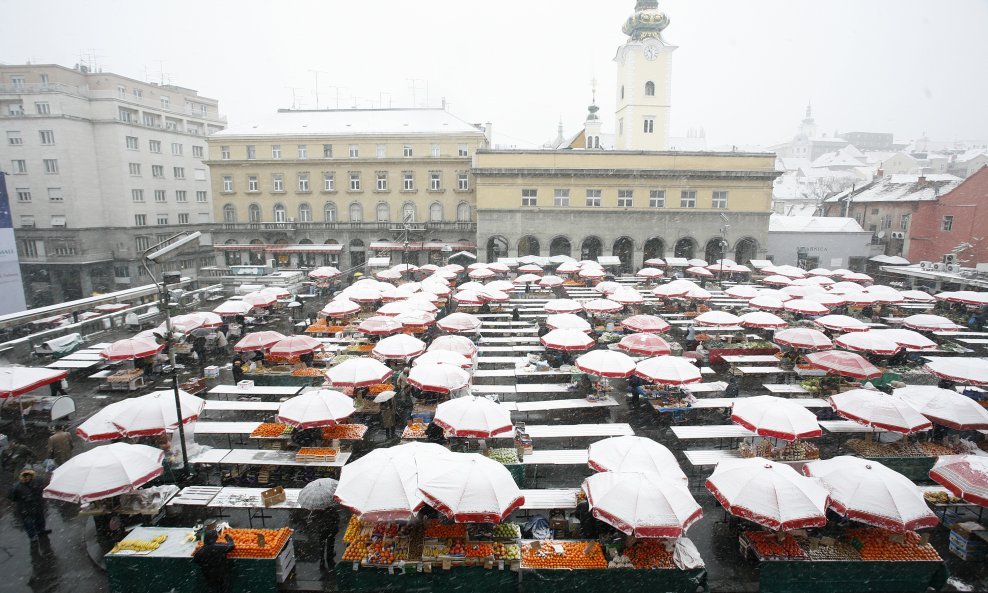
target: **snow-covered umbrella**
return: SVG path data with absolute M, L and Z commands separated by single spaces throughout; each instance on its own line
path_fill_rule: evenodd
M 270 347 L 269 351 L 271 355 L 278 356 L 297 356 L 311 353 L 323 349 L 324 346 L 323 342 L 311 337 L 303 335 L 296 335 L 287 337 L 277 342 Z
M 741 321 L 740 317 L 731 313 L 723 311 L 707 311 L 695 317 L 694 320 L 696 324 L 702 326 L 723 327 L 738 326 Z
M 689 293 L 691 289 L 696 286 L 692 283 L 681 283 L 677 281 L 673 281 L 656 287 L 652 291 L 653 296 L 664 298 L 673 298 L 682 297 Z
M 253 307 L 248 303 L 241 300 L 230 300 L 222 303 L 213 309 L 213 312 L 222 316 L 228 316 L 245 315 L 250 312 Z
M 179 422 L 174 393 L 170 391 L 157 391 L 128 400 L 128 405 L 121 408 L 109 419 L 126 437 L 150 436 L 162 434 L 177 427 Z M 181 390 L 179 390 L 179 399 L 181 406 L 181 422 L 185 424 L 197 420 L 205 405 L 205 400 Z
M 469 272 L 468 275 L 470 278 L 475 280 L 484 279 L 495 277 L 497 273 L 493 270 L 486 268 L 478 268 L 480 269 L 475 269 Z
M 904 290 L 900 292 L 901 296 L 907 301 L 923 303 L 932 303 L 936 300 L 934 296 L 920 290 Z
M 277 297 L 271 294 L 267 294 L 259 292 L 253 292 L 244 295 L 241 297 L 241 301 L 247 303 L 252 307 L 256 307 L 260 308 L 269 307 L 277 301 Z
M 840 456 L 829 459 L 811 461 L 803 466 L 803 473 L 808 476 L 819 478 L 829 490 L 830 498 L 829 507 L 839 514 L 853 520 L 897 532 L 937 526 L 940 519 L 929 509 L 922 492 L 914 483 L 903 475 L 876 461 L 849 456 Z
M 509 411 L 503 406 L 487 398 L 470 395 L 443 402 L 437 406 L 433 422 L 442 428 L 448 436 L 480 438 L 490 438 L 510 432 L 513 428 Z
M 697 266 L 704 267 L 708 265 L 708 261 L 698 258 L 691 258 L 687 260 L 687 266 Z
M 541 266 L 534 264 L 526 264 L 518 267 L 516 271 L 523 273 L 528 273 L 540 275 L 544 272 Z
M 334 497 L 338 484 L 337 480 L 330 478 L 318 478 L 305 485 L 298 493 L 297 500 L 300 508 L 310 510 L 323 510 L 332 507 L 335 503 Z
M 331 266 L 320 266 L 309 272 L 309 277 L 317 279 L 331 279 L 342 275 L 342 272 L 336 268 Z
M 426 345 L 423 341 L 411 336 L 404 334 L 398 334 L 384 338 L 377 343 L 372 350 L 372 354 L 381 359 L 390 359 L 403 360 L 415 357 L 426 351 Z
M 287 337 L 278 332 L 277 331 L 265 331 L 261 331 L 249 333 L 242 337 L 234 346 L 234 350 L 239 351 L 247 351 L 266 350 L 279 341 Z
M 300 394 L 291 398 L 280 404 L 277 417 L 278 421 L 302 429 L 316 428 L 335 425 L 340 421 L 352 415 L 355 410 L 353 399 L 344 394 L 334 390 L 326 389 L 319 389 Z
M 641 314 L 643 315 L 635 315 L 624 319 L 621 323 L 625 329 L 640 333 L 662 333 L 670 329 L 670 324 L 660 317 L 653 315 Z
M 908 350 L 912 351 L 933 350 L 939 348 L 938 344 L 932 340 L 913 330 L 898 328 L 891 328 L 887 329 L 874 329 L 869 332 L 878 335 L 882 336 L 898 344 Z
M 592 328 L 589 322 L 581 317 L 572 313 L 562 313 L 560 314 L 548 315 L 545 320 L 547 326 L 552 330 L 559 329 L 573 329 L 585 332 L 590 332 Z
M 750 328 L 759 328 L 780 329 L 789 326 L 787 321 L 771 313 L 763 311 L 756 311 L 743 314 L 740 317 L 740 326 Z
M 955 495 L 970 503 L 984 507 L 988 507 L 988 456 L 968 454 L 969 455 L 956 455 L 940 456 L 934 466 L 929 473 L 929 477 L 946 488 Z
M 784 303 L 784 310 L 791 312 L 809 315 L 823 315 L 829 313 L 829 308 L 820 303 L 805 299 L 794 299 Z
M 606 272 L 601 268 L 583 266 L 580 271 L 578 275 L 582 278 L 592 279 L 599 278 L 606 276 Z
M 348 359 L 326 370 L 325 375 L 330 385 L 337 388 L 348 387 L 356 388 L 385 383 L 393 374 L 392 370 L 380 361 L 370 357 L 361 357 Z
M 423 364 L 447 364 L 456 366 L 462 368 L 468 368 L 473 366 L 472 360 L 464 355 L 448 350 L 430 350 L 415 358 L 412 363 L 413 367 Z
M 578 273 L 581 268 L 579 264 L 575 262 L 564 262 L 557 267 L 555 271 L 560 274 L 571 274 Z
M 702 381 L 700 370 L 691 362 L 684 358 L 665 355 L 661 355 L 641 361 L 636 366 L 635 375 L 656 384 L 667 385 L 684 385 Z
M 594 350 L 582 355 L 575 360 L 575 364 L 578 369 L 590 375 L 612 378 L 626 378 L 634 372 L 636 365 L 635 361 L 626 354 L 620 352 L 608 350 Z
M 359 313 L 361 309 L 360 305 L 347 299 L 337 299 L 329 303 L 322 308 L 320 312 L 328 317 L 335 319 L 347 317 Z
M 705 278 L 713 277 L 713 273 L 707 269 L 703 267 L 696 267 L 690 267 L 686 269 L 686 273 L 695 276 Z
M 482 321 L 474 315 L 462 312 L 455 312 L 437 320 L 438 327 L 448 332 L 474 332 L 481 327 Z
M 900 397 L 869 389 L 855 389 L 830 396 L 828 402 L 838 415 L 870 427 L 905 434 L 930 430 L 932 423 Z
M 664 339 L 656 334 L 640 333 L 636 333 L 628 335 L 621 339 L 617 346 L 619 349 L 632 354 L 644 356 L 656 356 L 667 355 L 671 353 L 671 347 Z
M 906 317 L 902 321 L 902 325 L 911 329 L 923 331 L 951 331 L 961 329 L 961 327 L 949 319 L 938 315 L 926 314 L 917 314 Z
M 845 274 L 841 277 L 846 281 L 858 282 L 863 283 L 871 282 L 874 280 L 870 275 L 858 272 L 852 272 Z
M 502 262 L 492 262 L 487 264 L 487 269 L 491 270 L 497 273 L 505 274 L 510 272 L 510 267 L 506 264 Z
M 383 295 L 381 291 L 376 284 L 373 286 L 360 286 L 352 285 L 343 291 L 338 295 L 344 297 L 354 302 L 361 303 L 373 303 L 381 300 Z
M 774 274 L 765 277 L 761 280 L 762 284 L 785 286 L 791 284 L 792 279 L 782 275 Z
M 391 280 L 397 280 L 401 278 L 402 274 L 398 271 L 389 269 L 385 269 L 377 272 L 374 274 L 377 279 L 386 281 Z
M 820 303 L 829 309 L 835 307 L 845 304 L 846 301 L 842 295 L 827 293 L 814 293 L 803 296 L 804 300 Z
M 49 484 L 44 488 L 43 497 L 77 503 L 91 502 L 131 492 L 162 474 L 164 452 L 160 449 L 148 446 L 123 443 L 114 443 L 90 449 L 73 457 L 53 471 Z
M 368 318 L 361 321 L 357 329 L 364 334 L 382 336 L 392 335 L 401 331 L 403 326 L 401 322 L 395 317 L 380 315 L 376 315 Z
M 822 436 L 822 431 L 814 413 L 790 400 L 768 395 L 760 395 L 739 399 L 733 404 L 731 420 L 760 436 L 777 438 L 788 441 Z
M 587 301 L 583 304 L 584 310 L 592 314 L 600 314 L 613 313 L 624 309 L 622 304 L 609 299 L 602 299 L 594 299 Z
M 815 324 L 830 330 L 846 332 L 863 332 L 869 330 L 869 326 L 857 319 L 849 316 L 836 314 L 832 314 L 816 318 L 814 321 Z
M 588 448 L 588 464 L 591 469 L 600 472 L 616 471 L 623 472 L 643 472 L 652 473 L 673 480 L 687 481 L 687 476 L 683 473 L 675 456 L 667 447 L 651 439 L 639 436 L 627 435 L 603 439 L 590 444 Z
M 560 286 L 564 283 L 564 279 L 558 276 L 554 275 L 546 275 L 541 278 L 538 283 L 540 286 L 547 287 L 551 287 Z
M 609 299 L 622 305 L 634 305 L 643 303 L 645 298 L 636 290 L 629 288 L 622 288 L 611 293 L 608 297 Z
M 784 309 L 784 302 L 775 296 L 765 295 L 760 295 L 751 299 L 749 302 L 750 307 L 767 311 L 780 311 Z
M 812 276 L 827 277 L 834 275 L 831 270 L 824 268 L 815 268 L 808 271 L 807 274 Z
M 644 261 L 643 263 L 648 266 L 665 266 L 666 262 L 661 258 L 651 258 Z
M 954 381 L 979 385 L 988 385 L 988 360 L 981 358 L 939 358 L 930 360 L 924 368 L 937 377 Z
M 407 379 L 409 384 L 424 391 L 440 393 L 448 393 L 461 389 L 470 383 L 471 375 L 460 366 L 440 363 L 423 363 L 412 367 Z
M 446 516 L 459 523 L 500 523 L 512 512 L 524 504 L 525 498 L 506 467 L 493 459 L 475 453 L 461 453 L 442 459 L 442 463 L 432 464 L 420 470 L 419 489 L 425 502 Z
M 423 281 L 420 286 L 422 292 L 425 292 L 442 297 L 448 296 L 453 292 L 448 286 L 435 281 Z
M 494 290 L 504 292 L 512 290 L 514 287 L 514 283 L 510 281 L 506 280 L 495 280 L 487 282 L 484 286 L 484 289 Z
M 403 328 L 418 328 L 428 326 L 436 323 L 436 318 L 434 314 L 425 311 L 411 310 L 395 316 L 394 320 L 400 322 Z
M 812 350 L 826 350 L 832 348 L 833 345 L 831 341 L 826 335 L 819 331 L 814 329 L 801 327 L 796 327 L 783 330 L 776 332 L 773 337 L 773 341 L 778 344 L 789 346 L 794 348 Z
M 166 344 L 158 344 L 152 339 L 137 338 L 135 337 L 115 341 L 100 352 L 100 357 L 107 360 L 132 360 L 138 358 L 142 358 L 156 354 L 164 350 Z
M 659 278 L 664 276 L 664 272 L 656 268 L 648 267 L 639 270 L 635 275 L 642 278 L 651 279 Z
M 988 430 L 988 411 L 973 400 L 953 390 L 944 389 L 931 385 L 910 385 L 893 391 L 894 395 L 902 398 L 911 406 L 923 415 L 935 423 L 958 430 Z
M 724 290 L 725 294 L 734 298 L 747 300 L 758 296 L 758 288 L 750 285 L 737 285 Z
M 844 376 L 860 380 L 877 378 L 882 375 L 882 371 L 857 354 L 851 352 L 834 350 L 828 350 L 819 352 L 813 352 L 806 355 L 807 362 L 813 366 Z
M 75 431 L 76 435 L 86 441 L 90 442 L 119 439 L 124 437 L 122 430 L 112 422 L 112 418 L 129 404 L 131 400 L 123 400 L 118 402 L 113 402 L 101 408 L 78 426 Z
M 883 336 L 872 331 L 866 331 L 864 332 L 850 332 L 837 337 L 834 341 L 835 345 L 844 348 L 855 351 L 866 352 L 882 356 L 891 356 L 899 352 L 903 348 L 899 344 Z
M 434 338 L 428 349 L 429 351 L 446 350 L 452 351 L 463 355 L 468 358 L 472 358 L 477 352 L 477 347 L 470 339 L 464 336 L 452 335 L 445 335 Z
M 611 525 L 623 533 L 645 538 L 654 537 L 680 537 L 691 525 L 703 516 L 702 509 L 682 482 L 664 479 L 654 474 L 638 472 L 602 472 L 586 478 L 582 485 L 594 517 Z
M 589 350 L 594 344 L 594 340 L 582 331 L 573 329 L 557 329 L 549 332 L 540 338 L 540 342 L 547 348 L 558 350 L 573 351 Z
M 549 313 L 575 313 L 583 310 L 583 305 L 578 301 L 571 299 L 554 299 L 546 302 L 544 306 L 545 311 Z
M 493 289 L 486 286 L 476 292 L 480 299 L 485 302 L 499 302 L 499 303 L 508 301 L 510 297 L 507 293 L 502 291 Z
M 453 294 L 453 300 L 462 305 L 469 306 L 481 306 L 484 302 L 478 292 L 469 290 L 459 290 Z

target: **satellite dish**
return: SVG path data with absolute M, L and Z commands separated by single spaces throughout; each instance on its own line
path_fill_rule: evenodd
M 882 231 L 878 232 L 877 236 L 879 239 L 883 239 L 885 237 L 886 233 L 885 231 Z

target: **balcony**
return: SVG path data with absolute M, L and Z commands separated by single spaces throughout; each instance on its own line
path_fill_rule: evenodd
M 391 232 L 404 229 L 401 224 L 388 222 L 292 222 L 221 223 L 217 223 L 219 231 L 316 231 L 320 230 L 337 231 L 364 231 Z M 446 221 L 442 222 L 429 222 L 411 223 L 415 230 L 426 232 L 438 232 L 443 231 L 469 233 L 476 233 L 477 224 L 473 222 L 465 222 Z

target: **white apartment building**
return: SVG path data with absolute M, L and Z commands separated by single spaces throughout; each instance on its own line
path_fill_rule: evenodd
M 196 90 L 139 81 L 118 75 L 53 65 L 0 65 L 0 168 L 8 173 L 7 185 L 28 306 L 64 301 L 147 282 L 139 257 L 150 246 L 183 230 L 207 230 L 212 218 L 211 194 L 205 136 L 226 127 L 216 100 L 199 96 Z M 208 234 L 201 249 L 166 265 L 194 278 L 198 269 L 215 263 Z

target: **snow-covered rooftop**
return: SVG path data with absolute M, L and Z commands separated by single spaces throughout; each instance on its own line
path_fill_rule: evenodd
M 804 216 L 786 216 L 773 213 L 770 217 L 769 232 L 795 232 L 832 233 L 865 232 L 863 228 L 852 218 Z
M 234 125 L 215 133 L 212 137 L 265 136 L 393 135 L 449 134 L 476 133 L 483 132 L 478 126 L 465 122 L 442 109 L 430 108 L 411 109 L 366 109 L 299 111 L 281 111 L 256 119 L 250 123 Z
M 959 177 L 947 174 L 930 174 L 925 176 L 925 181 L 920 183 L 918 174 L 896 174 L 886 176 L 853 193 L 850 198 L 851 202 L 931 201 L 951 191 L 963 181 Z M 847 196 L 848 192 L 843 192 L 825 200 L 829 202 L 835 202 Z

